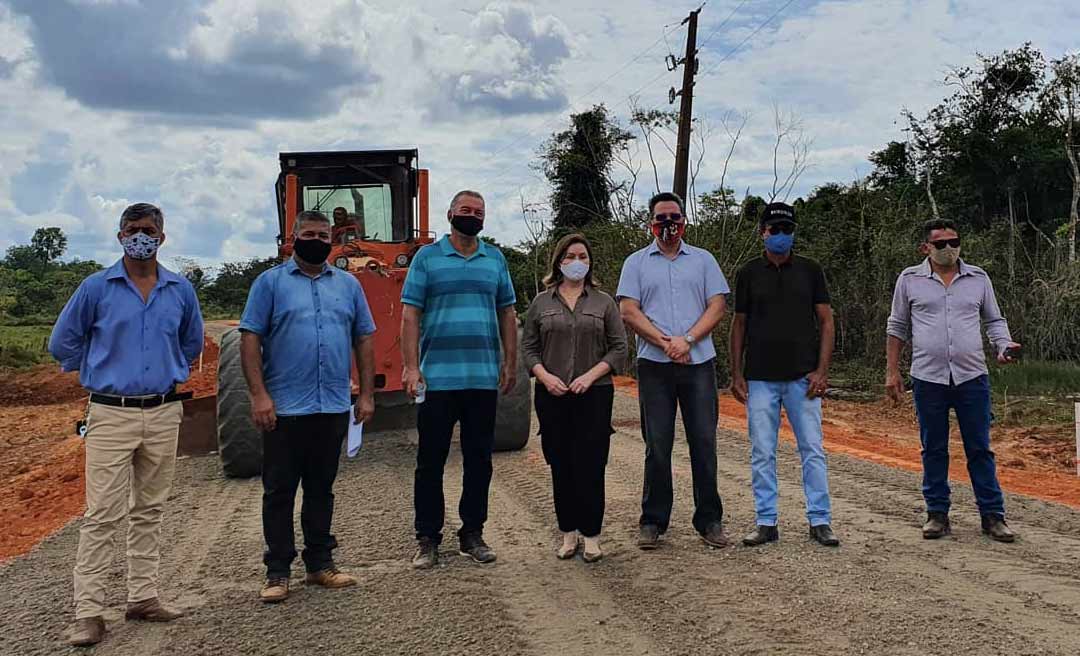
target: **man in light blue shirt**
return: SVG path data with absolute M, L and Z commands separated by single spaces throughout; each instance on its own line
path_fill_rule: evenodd
M 359 394 L 353 418 L 357 424 L 370 419 L 374 412 L 374 324 L 363 290 L 355 276 L 326 264 L 331 248 L 331 225 L 328 217 L 317 211 L 303 211 L 296 217 L 293 258 L 261 274 L 252 286 L 240 324 L 242 365 L 251 393 L 253 423 L 264 432 L 263 457 L 263 521 L 267 578 L 259 598 L 271 604 L 287 599 L 291 565 L 296 556 L 293 517 L 296 492 L 301 483 L 304 489 L 301 521 L 305 545 L 303 555 L 308 583 L 336 589 L 356 584 L 355 578 L 336 569 L 331 553 L 338 543 L 332 534 L 333 492 L 342 444 L 348 429 L 353 354 L 359 377 Z
M 722 505 L 716 483 L 716 427 L 718 419 L 718 404 L 714 362 L 716 353 L 710 335 L 725 312 L 725 295 L 731 290 L 715 258 L 709 252 L 685 243 L 682 238 L 686 224 L 681 197 L 671 193 L 660 193 L 650 200 L 651 227 L 656 241 L 629 256 L 623 266 L 617 293 L 623 320 L 637 333 L 639 401 L 641 407 L 643 436 L 646 444 L 644 485 L 638 547 L 648 550 L 657 548 L 660 535 L 667 530 L 673 502 L 671 463 L 676 409 L 681 408 L 691 458 L 695 503 L 694 526 L 708 545 L 721 548 L 730 544 L 722 531 Z
M 126 254 L 112 266 L 84 279 L 61 313 L 50 337 L 49 351 L 65 371 L 79 371 L 80 383 L 91 393 L 85 438 L 86 458 L 86 509 L 80 534 L 74 584 L 76 621 L 68 637 L 73 646 L 89 646 L 103 640 L 107 573 L 114 554 L 112 540 L 126 513 L 130 522 L 127 537 L 128 575 L 128 619 L 169 621 L 182 615 L 160 604 L 157 591 L 160 524 L 173 479 L 179 426 L 184 412 L 174 386 L 187 380 L 191 363 L 197 359 L 203 347 L 203 323 L 194 289 L 187 280 L 157 263 L 157 248 L 165 241 L 163 213 L 153 205 L 141 203 L 128 207 L 121 216 L 118 238 Z

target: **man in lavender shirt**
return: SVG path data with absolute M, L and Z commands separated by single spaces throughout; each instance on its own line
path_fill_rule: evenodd
M 1012 341 L 1008 325 L 999 308 L 989 276 L 983 270 L 960 260 L 960 240 L 955 223 L 947 220 L 934 220 L 924 225 L 921 252 L 928 256 L 921 264 L 904 269 L 896 282 L 888 324 L 886 391 L 898 403 L 904 394 L 898 363 L 905 342 L 911 341 L 913 395 L 920 427 L 924 474 L 922 487 L 929 517 L 922 530 L 925 539 L 935 539 L 949 534 L 950 488 L 948 482 L 949 409 L 954 409 L 960 429 L 970 478 L 982 520 L 982 531 L 996 541 L 1013 542 L 1016 534 L 1005 524 L 1003 498 L 990 445 L 991 396 L 982 338 L 983 324 L 1000 364 L 1011 362 L 1020 345 Z

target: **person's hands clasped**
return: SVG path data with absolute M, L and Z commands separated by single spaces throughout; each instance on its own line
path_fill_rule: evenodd
M 575 394 L 583 394 L 590 388 L 595 381 L 594 377 L 588 373 L 585 373 L 575 379 L 570 383 L 569 388 L 570 391 Z
M 664 336 L 665 343 L 664 350 L 666 355 L 674 362 L 681 364 L 688 364 L 690 361 L 690 354 L 691 346 L 683 336 Z
M 814 371 L 807 376 L 808 385 L 807 394 L 807 398 L 815 398 L 824 396 L 827 389 L 828 377 L 826 372 Z
M 560 378 L 550 373 L 545 373 L 537 377 L 550 394 L 557 397 L 565 395 L 570 389 Z
M 273 431 L 276 426 L 276 407 L 270 395 L 265 393 L 255 396 L 251 398 L 251 415 L 253 423 L 260 431 L 267 432 Z

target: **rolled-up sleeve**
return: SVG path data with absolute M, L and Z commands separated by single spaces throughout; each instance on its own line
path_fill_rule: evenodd
M 267 272 L 257 277 L 250 290 L 240 322 L 239 330 L 250 332 L 265 338 L 269 333 L 271 319 L 273 311 L 273 297 L 271 285 L 268 276 L 271 272 Z
M 542 362 L 542 343 L 540 331 L 538 306 L 544 294 L 542 292 L 535 297 L 529 307 L 524 320 L 521 350 L 524 364 L 530 376 L 534 376 L 533 368 Z
M 894 290 L 890 314 L 887 320 L 887 334 L 903 341 L 908 342 L 911 338 L 911 327 L 910 302 L 907 292 L 905 275 L 900 275 L 897 280 Z
M 1008 324 L 999 307 L 993 287 L 989 277 L 984 277 L 984 294 L 980 308 L 981 317 L 987 335 L 994 346 L 997 354 L 1001 354 L 1012 340 Z
M 621 372 L 626 365 L 628 353 L 628 342 L 625 327 L 618 308 L 613 300 L 608 302 L 605 312 L 605 335 L 607 346 L 607 350 L 601 360 L 609 365 L 613 375 Z
M 189 364 L 195 362 L 202 352 L 204 345 L 204 324 L 197 296 L 192 285 L 185 281 L 184 290 L 184 313 L 181 321 L 180 332 L 181 350 Z
M 49 352 L 60 364 L 63 371 L 78 371 L 81 366 L 87 346 L 88 335 L 92 325 L 97 295 L 93 289 L 94 281 L 87 279 L 81 284 L 65 305 L 54 326 L 48 345 Z

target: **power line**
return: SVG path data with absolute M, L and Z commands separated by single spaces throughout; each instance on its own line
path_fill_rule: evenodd
M 703 41 L 699 47 L 699 50 L 704 49 L 716 34 L 726 26 L 738 11 L 746 4 L 747 0 L 742 0 L 729 14 Z
M 572 110 L 574 106 L 582 102 L 653 50 L 672 33 L 682 27 L 681 23 L 671 23 L 664 26 L 662 34 L 650 45 L 636 55 L 603 80 L 592 87 L 575 101 L 567 103 Z M 493 153 L 490 157 L 494 158 L 517 146 L 526 139 L 533 136 L 538 130 L 545 130 L 566 119 L 561 115 L 546 122 L 535 128 L 526 131 L 517 138 Z M 509 169 L 504 169 L 503 173 L 483 181 L 485 185 L 496 181 L 505 176 Z
M 706 71 L 700 75 L 704 77 L 716 71 L 720 65 L 729 59 L 764 28 L 775 19 L 792 4 L 796 1 L 794 0 L 788 0 L 785 3 L 763 22 L 737 45 L 726 53 L 722 58 Z

